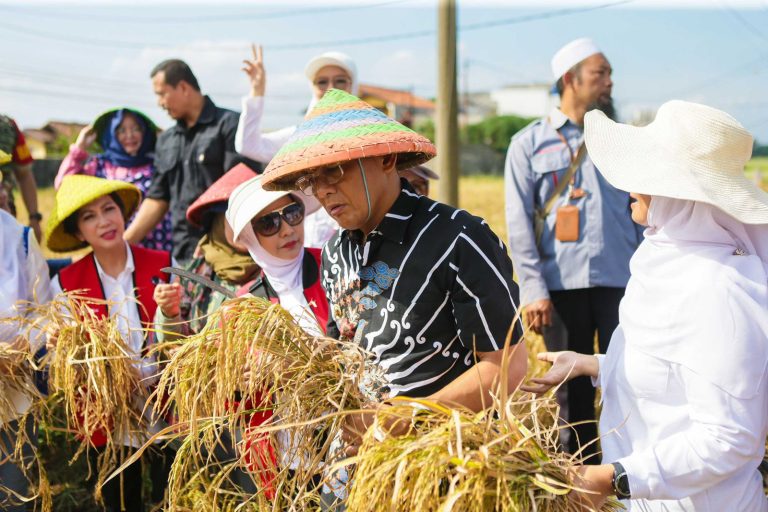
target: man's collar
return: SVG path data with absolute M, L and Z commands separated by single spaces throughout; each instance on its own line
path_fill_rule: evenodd
M 116 279 L 110 276 L 104 271 L 97 258 L 94 253 L 94 260 L 99 278 L 103 280 L 106 276 L 114 280 L 118 279 L 126 272 L 133 273 L 135 269 L 134 259 L 133 258 L 132 251 L 129 244 L 125 241 L 126 252 L 127 250 L 127 256 L 125 268 L 120 273 Z
M 216 107 L 208 95 L 204 95 L 204 99 L 203 108 L 197 120 L 193 126 L 209 124 L 215 121 Z M 178 120 L 176 125 L 180 130 L 185 131 L 193 127 L 187 127 L 186 123 L 182 120 Z
M 558 107 L 554 107 L 551 111 L 548 117 L 548 120 L 555 130 L 559 130 L 562 127 L 569 122 L 573 123 Z
M 415 193 L 412 187 L 404 178 L 400 178 L 401 186 L 400 194 L 377 227 L 373 230 L 371 234 L 376 233 L 401 245 L 404 241 L 408 226 L 419 199 L 419 195 Z M 361 243 L 364 238 L 360 230 L 346 230 L 341 234 L 348 237 L 352 242 Z

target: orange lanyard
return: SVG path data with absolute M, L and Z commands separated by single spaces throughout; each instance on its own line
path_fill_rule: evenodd
M 552 127 L 555 131 L 557 135 L 568 150 L 571 158 L 570 163 L 572 164 L 576 157 L 571 147 L 565 138 L 559 130 L 555 128 L 551 121 L 551 119 L 547 116 L 547 120 Z M 556 188 L 558 181 L 557 173 L 553 173 L 553 183 Z M 576 173 L 578 173 L 578 169 L 572 177 L 570 181 L 571 188 L 575 182 Z

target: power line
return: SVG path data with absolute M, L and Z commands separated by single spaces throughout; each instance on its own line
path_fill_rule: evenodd
M 352 46 L 418 38 L 435 35 L 435 30 L 429 29 L 402 33 L 345 39 L 271 45 L 263 45 L 270 51 L 286 51 L 322 47 Z M 144 48 L 149 45 L 163 47 L 168 45 L 164 43 L 152 43 L 133 41 L 107 40 L 103 39 L 57 34 L 51 34 L 24 26 L 4 22 L 0 27 L 0 31 L 4 29 L 25 35 L 31 35 L 51 40 L 73 44 L 82 44 L 90 46 L 95 46 L 121 48 Z M 588 12 L 629 3 L 635 0 L 621 0 L 588 7 L 562 9 L 498 20 L 470 24 L 460 27 L 459 31 L 470 31 L 571 15 Z M 220 45 L 215 48 L 202 47 L 194 49 L 199 52 L 220 51 L 243 51 L 247 50 L 246 44 L 238 45 Z
M 168 24 L 204 22 L 225 22 L 276 19 L 318 14 L 334 14 L 338 12 L 381 7 L 407 2 L 411 0 L 391 0 L 377 3 L 349 6 L 295 9 L 276 12 L 258 13 L 251 12 L 225 15 L 210 15 L 186 16 L 175 14 L 171 17 L 163 18 L 155 16 L 147 17 L 124 15 L 119 16 L 94 13 L 78 14 L 67 11 L 52 12 L 48 9 L 31 8 L 27 6 L 3 6 L 3 8 L 19 14 L 40 17 L 52 17 L 58 19 L 69 19 L 77 21 L 103 21 L 115 23 Z
M 742 16 L 739 12 L 735 10 L 728 4 L 724 4 L 724 8 L 743 26 L 750 32 L 755 35 L 759 38 L 764 42 L 768 42 L 768 37 L 764 34 L 748 20 Z

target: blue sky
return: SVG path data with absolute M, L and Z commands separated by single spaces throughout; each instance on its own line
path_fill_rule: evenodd
M 418 95 L 433 96 L 438 79 L 436 67 L 436 0 L 369 0 L 314 3 L 293 1 L 224 3 L 138 0 L 131 5 L 100 1 L 75 3 L 54 0 L 17 2 L 0 1 L 3 73 L 0 77 L 0 110 L 16 117 L 22 127 L 36 127 L 51 119 L 88 122 L 105 109 L 124 104 L 142 109 L 164 127 L 172 122 L 155 106 L 148 74 L 154 64 L 168 57 L 181 57 L 190 63 L 204 89 L 218 104 L 239 110 L 239 99 L 248 89 L 239 62 L 249 54 L 249 42 L 263 43 L 268 76 L 266 127 L 276 128 L 299 121 L 310 95 L 302 70 L 307 60 L 319 52 L 335 49 L 348 53 L 356 60 L 362 82 L 413 90 Z M 635 0 L 616 6 L 563 15 L 559 11 L 599 6 L 613 1 L 459 1 L 459 60 L 469 60 L 469 89 L 484 92 L 508 83 L 550 81 L 549 60 L 558 47 L 575 37 L 590 36 L 601 46 L 614 67 L 614 96 L 625 119 L 639 109 L 654 108 L 672 97 L 701 102 L 729 111 L 762 141 L 768 144 L 768 100 L 764 96 L 768 67 L 768 0 Z

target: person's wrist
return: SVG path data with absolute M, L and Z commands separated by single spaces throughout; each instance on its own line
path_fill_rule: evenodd
M 613 469 L 611 480 L 611 492 L 618 498 L 624 500 L 631 499 L 631 492 L 627 473 L 623 465 L 618 462 L 615 462 L 610 465 Z
M 180 308 L 174 308 L 170 310 L 164 309 L 166 308 L 160 307 L 161 311 L 164 316 L 168 319 L 174 319 L 179 317 L 180 312 Z
M 41 213 L 37 212 L 32 212 L 34 213 L 30 213 L 28 217 L 29 219 L 30 224 L 35 223 L 39 223 L 42 219 L 43 218 Z

